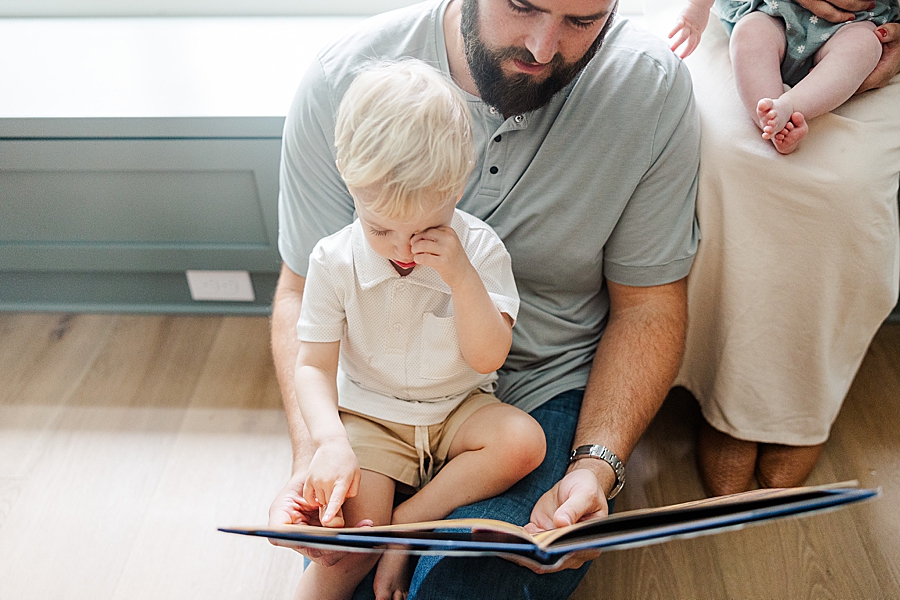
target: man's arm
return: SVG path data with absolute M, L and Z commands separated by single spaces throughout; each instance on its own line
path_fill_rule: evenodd
M 271 340 L 274 363 L 288 424 L 293 453 L 292 468 L 293 473 L 304 470 L 308 464 L 313 452 L 310 435 L 303 421 L 295 395 L 294 374 L 300 343 L 297 337 L 296 326 L 299 319 L 303 293 L 306 279 L 283 264 L 274 296 L 271 324 Z
M 687 311 L 686 280 L 682 279 L 669 284 L 650 287 L 634 287 L 608 282 L 611 306 L 609 322 L 598 347 L 585 393 L 574 442 L 575 447 L 587 444 L 602 444 L 626 462 L 640 437 L 660 407 L 676 376 L 684 350 Z M 606 496 L 615 484 L 615 473 L 605 461 L 586 458 L 572 463 L 566 476 L 540 499 L 532 515 L 532 525 L 539 529 L 548 529 L 607 514 Z
M 295 392 L 294 373 L 300 345 L 296 332 L 296 324 L 299 318 L 305 279 L 283 264 L 274 298 L 271 325 L 271 340 L 274 363 L 289 429 L 292 448 L 292 474 L 286 485 L 278 494 L 269 509 L 269 525 L 307 522 L 318 517 L 318 507 L 307 506 L 303 500 L 303 485 L 306 478 L 306 469 L 314 452 L 312 440 L 301 415 Z

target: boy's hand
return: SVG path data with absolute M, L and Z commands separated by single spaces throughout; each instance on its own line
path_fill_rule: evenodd
M 414 236 L 411 243 L 411 248 L 417 264 L 427 266 L 436 270 L 446 284 L 453 289 L 462 283 L 469 276 L 475 272 L 463 248 L 455 231 L 450 226 L 441 226 L 424 231 Z
M 672 51 L 677 53 L 679 47 L 685 46 L 679 57 L 683 59 L 688 57 L 698 46 L 701 36 L 707 25 L 709 17 L 709 8 L 690 2 L 681 13 L 676 21 L 676 25 L 667 36 L 672 42 L 670 47 Z
M 340 509 L 345 499 L 356 496 L 359 490 L 360 472 L 358 461 L 346 438 L 334 438 L 321 443 L 315 453 L 309 467 L 303 489 L 303 498 L 307 505 L 320 507 L 320 520 L 322 525 L 328 527 L 344 527 L 344 522 Z

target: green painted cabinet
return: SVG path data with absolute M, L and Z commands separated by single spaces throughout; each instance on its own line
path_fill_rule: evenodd
M 277 242 L 278 176 L 282 127 L 293 93 L 317 50 L 363 20 L 359 17 L 199 18 L 164 18 L 0 19 L 0 310 L 19 310 L 268 313 L 280 265 Z M 187 270 L 249 272 L 254 297 L 252 301 L 193 300 L 186 276 Z

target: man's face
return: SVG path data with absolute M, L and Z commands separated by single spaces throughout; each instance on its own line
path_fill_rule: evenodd
M 583 69 L 594 55 L 611 22 L 617 0 L 463 0 L 461 28 L 469 70 L 483 101 L 496 108 L 506 117 L 527 112 L 544 106 Z

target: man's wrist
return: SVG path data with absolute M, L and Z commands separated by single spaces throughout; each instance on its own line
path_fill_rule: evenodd
M 570 456 L 569 470 L 576 468 L 587 468 L 595 474 L 608 500 L 613 499 L 619 492 L 625 483 L 625 469 L 624 464 L 617 455 L 603 445 L 589 445 L 576 447 Z

